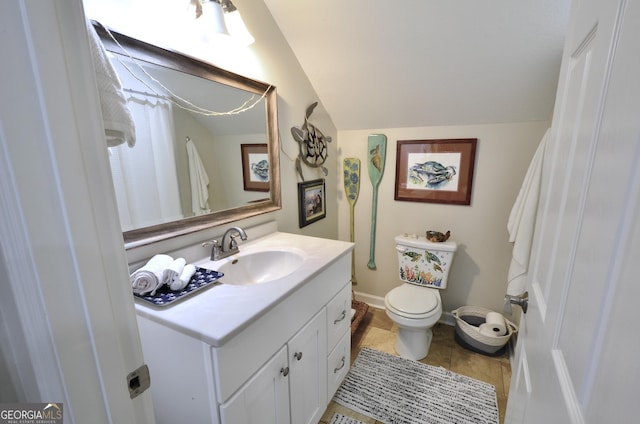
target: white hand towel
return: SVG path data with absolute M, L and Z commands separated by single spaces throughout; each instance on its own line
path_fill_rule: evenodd
M 178 279 L 173 280 L 170 285 L 171 290 L 176 291 L 181 290 L 188 285 L 189 281 L 196 271 L 196 267 L 191 264 L 187 264 L 184 268 Z
M 192 203 L 193 214 L 197 216 L 211 212 L 208 201 L 209 194 L 208 191 L 208 186 L 210 181 L 195 145 L 192 140 L 188 139 L 186 143 L 186 147 L 188 158 L 189 172 L 191 189 Z
M 113 147 L 126 142 L 130 148 L 135 145 L 135 124 L 122 90 L 122 85 L 118 76 L 91 22 L 87 19 L 87 29 L 89 36 L 90 48 L 94 65 L 107 142 L 107 147 Z
M 162 282 L 162 284 L 170 287 L 176 281 L 179 283 L 180 276 L 185 268 L 186 262 L 184 258 L 178 258 L 173 261 L 164 271 Z
M 134 293 L 141 295 L 144 295 L 151 292 L 155 292 L 161 285 L 163 277 L 164 270 L 173 262 L 173 258 L 167 255 L 158 254 L 153 257 L 143 266 L 130 275 L 130 279 Z
M 514 243 L 512 255 L 512 259 L 508 273 L 508 280 L 507 295 L 519 295 L 525 292 L 529 260 L 535 226 L 537 209 L 539 198 L 543 166 L 544 150 L 551 130 L 547 130 L 536 151 L 525 176 L 522 186 L 510 214 L 507 226 L 509 234 L 509 241 Z

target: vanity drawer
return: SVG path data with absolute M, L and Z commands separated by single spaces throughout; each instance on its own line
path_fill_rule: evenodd
M 331 400 L 347 373 L 350 367 L 350 353 L 351 341 L 350 332 L 346 332 L 328 357 L 327 376 L 328 374 L 327 385 L 327 399 Z
M 333 349 L 336 344 L 345 333 L 345 332 L 349 332 L 351 320 L 351 283 L 349 282 L 327 305 L 327 345 L 329 353 Z

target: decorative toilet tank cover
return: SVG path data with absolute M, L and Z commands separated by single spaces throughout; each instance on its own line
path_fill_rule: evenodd
M 410 283 L 423 286 L 441 289 L 446 289 L 449 270 L 457 244 L 452 241 L 438 243 L 430 242 L 424 237 L 397 236 L 395 239 L 399 262 L 399 275 L 401 280 Z

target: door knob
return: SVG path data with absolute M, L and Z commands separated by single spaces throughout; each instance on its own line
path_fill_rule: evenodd
M 297 360 L 301 360 L 302 356 L 302 352 L 297 352 L 293 355 Z
M 525 291 L 523 294 L 515 296 L 513 295 L 506 295 L 505 298 L 505 303 L 519 305 L 522 309 L 523 313 L 527 314 L 526 313 L 528 308 L 528 291 Z

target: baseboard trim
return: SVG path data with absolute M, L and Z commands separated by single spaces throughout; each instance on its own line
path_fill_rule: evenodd
M 379 309 L 385 310 L 384 298 L 382 297 L 360 292 L 354 291 L 354 296 L 355 300 L 358 300 L 368 304 L 371 308 L 372 307 Z M 455 326 L 455 319 L 450 311 L 443 311 L 442 315 L 439 321 L 440 323 L 452 326 Z
M 354 291 L 354 296 L 355 300 L 358 300 L 367 303 L 369 306 L 384 310 L 385 308 L 384 301 L 383 297 L 376 296 L 365 293 Z
M 441 323 L 452 326 L 455 326 L 455 319 L 451 312 L 445 311 L 443 311 L 443 313 L 439 321 Z

